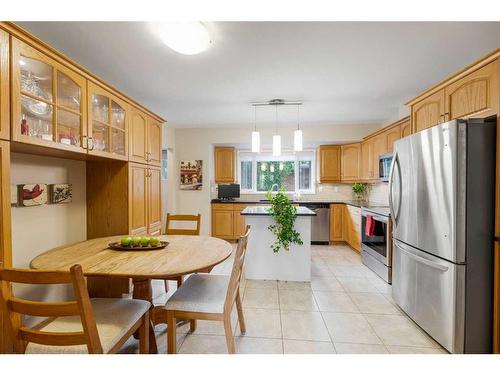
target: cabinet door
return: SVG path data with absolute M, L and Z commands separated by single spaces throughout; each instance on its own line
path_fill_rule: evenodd
M 121 160 L 128 160 L 128 141 L 127 137 L 128 125 L 128 108 L 126 103 L 98 85 L 89 82 L 88 109 L 90 122 L 88 131 L 89 135 L 89 153 L 94 155 Z
M 214 151 L 215 153 L 214 157 L 215 161 L 215 183 L 233 183 L 235 180 L 235 170 L 234 165 L 235 149 L 232 147 L 215 147 Z
M 28 143 L 54 148 L 86 153 L 87 122 L 86 101 L 86 79 L 73 71 L 19 40 L 12 38 L 12 139 L 19 142 Z
M 148 208 L 147 197 L 148 187 L 147 166 L 143 165 L 130 163 L 129 168 L 129 232 L 133 235 L 142 235 L 146 234 L 148 229 L 147 225 L 148 221 Z
M 161 234 L 162 223 L 161 218 L 161 172 L 160 168 L 152 167 L 148 167 L 147 177 L 148 181 L 148 192 L 147 196 L 148 204 L 148 234 L 152 235 L 156 235 Z
M 386 141 L 387 145 L 387 152 L 392 154 L 393 150 L 393 146 L 395 141 L 401 138 L 401 127 L 399 124 L 398 126 L 394 126 L 394 127 L 385 132 Z
M 400 125 L 401 129 L 401 138 L 403 138 L 407 136 L 411 135 L 411 121 L 409 120 L 404 123 Z
M 341 146 L 333 145 L 323 145 L 319 147 L 319 148 L 320 182 L 339 182 L 341 179 Z
M 129 160 L 132 161 L 142 163 L 146 163 L 147 161 L 148 144 L 147 141 L 147 128 L 148 124 L 146 115 L 142 112 L 136 109 L 131 109 L 130 114 L 130 122 L 129 131 L 130 135 L 129 140 Z
M 0 30 L 0 139 L 10 140 L 10 96 L 9 59 L 9 35 L 4 31 Z
M 371 139 L 361 142 L 361 155 L 360 172 L 360 176 L 362 180 L 369 180 L 373 172 L 373 164 L 372 160 L 373 152 L 373 143 Z
M 446 120 L 449 120 L 471 116 L 487 117 L 498 112 L 499 100 L 498 88 L 498 61 L 496 60 L 459 80 L 451 84 L 445 88 Z
M 340 204 L 330 204 L 330 241 L 340 241 L 344 240 L 343 233 L 343 211 L 344 205 Z
M 162 124 L 155 120 L 150 118 L 148 122 L 148 131 L 147 135 L 148 141 L 148 164 L 160 166 L 161 165 L 162 149 Z
M 412 106 L 412 113 L 411 115 L 413 127 L 413 132 L 417 132 L 434 126 L 444 121 L 444 89 L 433 94 Z
M 370 172 L 370 179 L 379 179 L 379 156 L 387 153 L 387 141 L 384 133 L 383 133 L 373 137 L 373 147 L 372 164 L 372 168 Z
M 212 236 L 224 239 L 233 239 L 234 230 L 233 211 L 232 207 L 228 209 L 212 209 Z
M 355 143 L 357 144 L 344 145 L 341 147 L 342 153 L 342 158 L 341 156 L 342 164 L 342 169 L 341 171 L 342 181 L 351 181 L 358 180 L 360 175 L 360 143 Z

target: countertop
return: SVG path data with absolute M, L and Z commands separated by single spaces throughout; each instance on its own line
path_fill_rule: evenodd
M 271 215 L 269 206 L 261 206 L 255 205 L 257 206 L 250 206 L 245 208 L 241 213 L 241 215 L 261 215 L 269 216 Z M 301 207 L 297 207 L 297 216 L 316 216 L 316 213 L 306 207 L 300 206 Z
M 345 204 L 361 208 L 361 207 L 372 208 L 383 207 L 387 207 L 387 204 L 383 204 L 374 202 L 363 201 L 357 200 L 300 200 L 298 201 L 292 200 L 293 204 L 305 205 L 310 204 Z M 264 201 L 257 199 L 240 199 L 230 200 L 212 199 L 210 203 L 231 204 L 246 204 L 269 204 L 269 201 Z

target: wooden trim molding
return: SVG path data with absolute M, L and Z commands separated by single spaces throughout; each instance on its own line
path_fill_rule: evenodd
M 437 84 L 426 90 L 418 95 L 412 99 L 406 102 L 404 105 L 411 106 L 430 95 L 438 91 L 443 89 L 450 84 L 464 77 L 488 64 L 496 59 L 500 57 L 500 47 L 491 52 L 472 63 L 467 66 L 461 70 L 441 81 Z
M 407 116 L 378 130 L 364 137 L 363 140 L 367 140 L 368 139 L 376 136 L 384 132 L 400 125 L 410 120 L 410 116 Z
M 167 122 L 164 119 L 114 87 L 102 79 L 49 45 L 19 26 L 12 22 L 0 22 L 0 28 L 6 31 L 14 37 L 19 39 L 25 43 L 47 55 L 51 58 L 82 75 L 87 79 L 97 85 L 109 91 L 113 94 L 132 105 L 136 106 L 156 119 L 161 122 Z

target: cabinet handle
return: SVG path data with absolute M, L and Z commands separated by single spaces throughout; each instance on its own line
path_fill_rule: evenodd
M 92 147 L 88 150 L 92 151 L 94 150 L 94 146 L 93 137 L 88 137 L 87 146 L 88 148 L 88 142 L 90 141 L 91 146 L 89 147 Z
M 86 135 L 83 135 L 82 138 L 82 148 L 84 149 L 88 149 L 88 140 Z

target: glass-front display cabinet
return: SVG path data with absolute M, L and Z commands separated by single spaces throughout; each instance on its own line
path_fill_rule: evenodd
M 13 125 L 12 140 L 84 153 L 87 153 L 87 142 L 86 79 L 82 76 L 14 37 L 12 43 L 12 105 Z
M 89 144 L 88 149 L 90 154 L 126 160 L 128 159 L 127 124 L 127 107 L 126 103 L 99 86 L 89 82 L 88 87 L 89 93 L 88 98 L 89 102 L 88 105 L 89 111 L 88 115 L 90 120 L 88 132 Z

